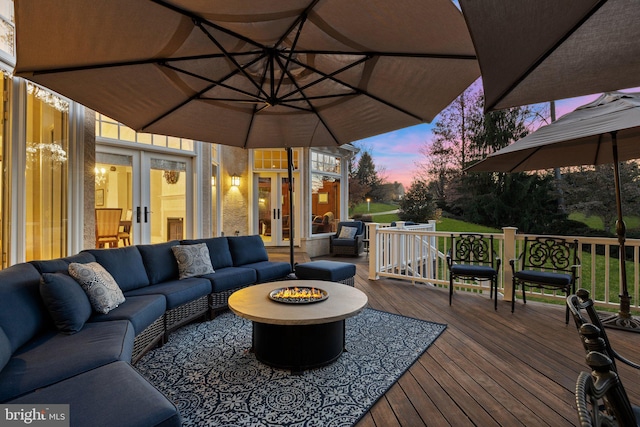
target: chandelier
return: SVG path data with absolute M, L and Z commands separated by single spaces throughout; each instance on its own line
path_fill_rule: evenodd
M 28 162 L 36 162 L 41 158 L 53 162 L 56 166 L 67 161 L 67 154 L 63 147 L 59 144 L 54 142 L 50 143 L 45 143 L 27 142 L 26 151 Z
M 34 96 L 37 99 L 59 111 L 63 113 L 68 113 L 69 107 L 69 102 L 68 102 L 48 91 L 40 87 L 28 82 L 27 85 L 27 93 Z
M 105 168 L 101 168 L 95 167 L 94 169 L 95 179 L 95 183 L 97 186 L 101 186 L 105 184 L 107 180 L 107 175 L 106 170 Z
M 163 173 L 163 177 L 164 177 L 167 184 L 172 185 L 177 183 L 179 179 L 180 173 L 180 171 L 174 170 L 165 170 Z

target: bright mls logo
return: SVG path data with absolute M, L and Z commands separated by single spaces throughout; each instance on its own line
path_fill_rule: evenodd
M 30 405 L 10 404 L 8 405 L 0 405 L 0 427 L 21 426 L 26 425 L 44 427 L 70 427 L 69 414 L 69 405 L 60 404 L 54 405 Z

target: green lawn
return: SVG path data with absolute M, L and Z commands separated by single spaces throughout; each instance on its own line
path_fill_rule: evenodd
M 599 230 L 603 230 L 604 226 L 603 222 L 601 218 L 596 216 L 586 216 L 581 213 L 572 213 L 569 215 L 569 219 L 581 222 L 585 224 L 589 227 L 593 229 Z M 640 216 L 625 216 L 624 219 L 625 224 L 628 230 L 633 230 L 640 229 Z M 611 232 L 615 232 L 615 230 L 611 230 Z

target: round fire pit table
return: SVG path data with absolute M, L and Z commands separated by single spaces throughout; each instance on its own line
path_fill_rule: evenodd
M 312 280 L 288 280 L 261 284 L 248 287 L 235 292 L 229 297 L 228 306 L 236 315 L 251 320 L 253 325 L 252 348 L 258 360 L 273 367 L 291 370 L 296 372 L 328 364 L 336 360 L 345 349 L 345 319 L 355 315 L 366 307 L 368 300 L 366 295 L 358 289 L 340 283 Z M 282 288 L 296 288 L 316 288 L 326 292 L 327 297 L 321 301 L 297 304 L 272 300 L 269 296 L 272 291 Z

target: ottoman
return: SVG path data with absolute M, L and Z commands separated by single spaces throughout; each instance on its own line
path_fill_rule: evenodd
M 297 278 L 305 280 L 322 280 L 343 283 L 354 287 L 354 278 L 356 271 L 356 266 L 350 263 L 331 261 L 314 261 L 295 265 L 295 274 Z

